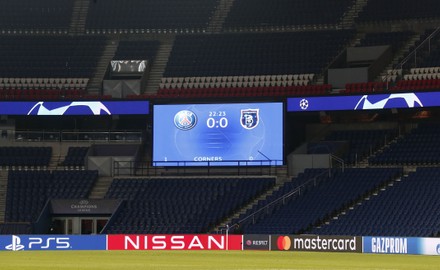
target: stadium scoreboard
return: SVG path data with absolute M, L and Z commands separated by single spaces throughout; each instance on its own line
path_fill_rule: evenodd
M 222 166 L 250 165 L 255 166 L 264 165 L 283 165 L 283 102 L 267 102 L 263 103 L 234 103 L 212 104 L 183 104 L 153 105 L 153 166 L 205 166 L 209 165 Z

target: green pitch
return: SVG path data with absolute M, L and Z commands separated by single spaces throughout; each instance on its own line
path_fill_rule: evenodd
M 302 252 L 275 252 L 253 251 L 75 251 L 54 251 L 28 252 L 24 251 L 16 252 L 5 251 L 0 253 L 0 270 L 19 270 L 30 269 L 34 270 L 69 269 L 127 270 L 132 269 L 173 269 L 177 270 L 190 269 L 219 269 L 223 270 L 228 269 L 251 270 L 300 269 L 404 269 L 412 270 L 417 269 L 440 269 L 440 256 L 392 255 L 358 254 Z

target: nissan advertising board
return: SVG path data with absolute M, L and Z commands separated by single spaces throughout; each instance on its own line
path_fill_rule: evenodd
M 242 242 L 243 238 L 242 235 L 211 235 L 203 234 L 193 235 L 189 234 L 175 235 L 163 234 L 165 235 L 108 235 L 108 250 L 242 250 Z

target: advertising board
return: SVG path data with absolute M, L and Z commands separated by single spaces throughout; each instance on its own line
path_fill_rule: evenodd
M 11 251 L 19 251 L 23 250 L 27 251 L 32 250 L 106 250 L 106 235 L 2 235 L 0 238 L 0 250 Z
M 363 237 L 363 252 L 366 253 L 393 254 L 403 254 L 426 255 L 440 255 L 440 238 L 428 238 L 406 237 L 378 237 Z
M 0 115 L 19 115 L 46 116 L 51 115 L 56 116 L 67 115 L 71 116 L 72 115 L 145 115 L 149 114 L 149 101 L 0 101 Z
M 242 250 L 242 235 L 237 235 L 214 235 L 200 234 L 194 235 L 190 234 L 172 235 L 108 235 L 108 250 Z
M 406 93 L 402 93 L 370 94 L 366 95 L 334 96 L 310 97 L 296 97 L 287 99 L 287 112 L 323 111 L 346 110 L 360 110 L 358 111 L 367 110 L 396 109 L 403 108 L 440 107 L 440 92 L 408 92 Z
M 271 250 L 288 251 L 309 251 L 332 252 L 345 252 L 362 253 L 362 237 L 346 236 L 331 236 L 309 235 L 271 235 Z

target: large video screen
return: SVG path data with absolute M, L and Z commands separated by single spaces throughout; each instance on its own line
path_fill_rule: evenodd
M 154 105 L 153 110 L 153 166 L 227 166 L 248 165 L 252 166 L 283 165 L 283 103 L 279 102 L 269 103 L 239 103 L 217 104 L 190 104 L 168 105 Z
M 80 100 L 76 101 L 0 101 L 0 115 L 22 115 L 43 116 L 84 115 L 88 116 L 95 115 L 145 115 L 149 113 L 149 101 L 83 101 Z

